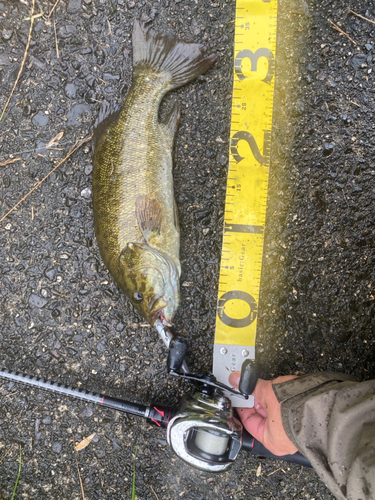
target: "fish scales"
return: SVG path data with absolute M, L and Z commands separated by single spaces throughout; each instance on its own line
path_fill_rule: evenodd
M 94 178 L 94 190 L 98 197 L 96 201 L 96 215 L 100 226 L 97 230 L 97 235 L 100 246 L 109 245 L 112 251 L 106 251 L 103 256 L 105 264 L 110 268 L 118 264 L 118 256 L 129 241 L 142 241 L 143 237 L 135 215 L 135 201 L 141 192 L 151 193 L 162 205 L 162 211 L 165 218 L 165 226 L 161 232 L 159 246 L 177 261 L 179 256 L 179 236 L 174 224 L 173 199 L 172 158 L 171 154 L 172 142 L 158 122 L 157 115 L 164 85 L 156 85 L 146 81 L 146 77 L 138 77 L 120 114 L 118 121 L 112 128 L 106 142 L 110 146 L 99 150 L 95 160 L 101 164 L 100 170 L 95 172 L 100 175 L 100 179 Z
M 202 46 L 183 42 L 153 32 L 145 21 L 134 22 L 133 37 L 133 83 L 122 109 L 103 102 L 95 125 L 94 144 L 93 195 L 95 232 L 102 257 L 111 274 L 141 315 L 152 324 L 158 317 L 168 324 L 172 319 L 179 302 L 179 279 L 181 271 L 179 256 L 180 237 L 173 189 L 172 160 L 173 143 L 179 120 L 179 108 L 177 102 L 163 122 L 159 122 L 158 117 L 160 103 L 166 92 L 183 85 L 208 69 L 215 61 L 215 55 L 206 55 Z

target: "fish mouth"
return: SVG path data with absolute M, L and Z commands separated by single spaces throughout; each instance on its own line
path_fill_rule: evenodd
M 150 323 L 152 327 L 157 319 L 159 319 L 165 327 L 166 326 L 171 326 L 171 325 L 167 320 L 164 314 L 164 308 L 168 306 L 168 302 L 166 300 L 162 299 L 157 299 L 154 303 L 151 309 L 150 314 Z
M 171 327 L 173 325 L 169 322 L 168 322 L 164 315 L 164 313 L 163 309 L 159 309 L 151 315 L 151 319 L 150 322 L 151 326 L 154 326 L 155 321 L 158 319 L 162 322 L 163 326 Z

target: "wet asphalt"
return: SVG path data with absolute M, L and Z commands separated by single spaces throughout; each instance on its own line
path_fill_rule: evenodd
M 361 380 L 375 377 L 374 344 L 375 179 L 374 142 L 374 24 L 350 12 L 375 20 L 373 1 L 279 0 L 277 71 L 268 210 L 256 354 L 268 376 L 324 370 L 350 372 Z M 167 96 L 161 110 L 162 115 L 177 97 L 183 113 L 175 147 L 175 188 L 181 227 L 182 297 L 174 329 L 190 340 L 190 364 L 197 372 L 211 369 L 229 143 L 235 2 L 227 0 L 128 1 L 124 0 L 61 0 L 49 17 L 54 1 L 36 0 L 36 17 L 27 60 L 12 100 L 0 124 L 0 161 L 21 158 L 0 168 L 0 218 L 62 159 L 77 139 L 89 136 L 102 99 L 123 100 L 131 81 L 131 34 L 133 19 L 145 12 L 154 20 L 155 28 L 191 41 L 201 41 L 219 55 L 217 65 L 198 80 Z M 91 196 L 92 148 L 87 142 L 0 224 L 0 365 L 146 404 L 155 401 L 173 405 L 189 387 L 167 377 L 165 365 L 166 354 L 155 332 L 137 316 L 101 262 L 94 234 Z M 11 449 L 0 465 L 0 498 L 10 500 L 17 475 L 19 445 L 22 449 L 22 469 L 15 499 L 82 499 L 73 443 L 95 433 L 93 441 L 77 455 L 85 499 L 131 499 L 134 455 L 137 448 L 135 471 L 137 498 L 145 500 L 333 499 L 314 471 L 281 462 L 242 455 L 228 473 L 214 476 L 189 468 L 173 455 L 166 442 L 165 433 L 140 420 L 58 395 L 0 382 L 0 459 Z M 31 2 L 0 1 L 0 109 L 4 107 L 19 70 L 28 37 Z M 52 149 L 45 146 L 60 132 L 65 133 Z M 331 21 L 348 35 L 338 32 Z

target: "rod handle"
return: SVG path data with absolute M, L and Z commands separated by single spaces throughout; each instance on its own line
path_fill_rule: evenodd
M 243 450 L 256 455 L 282 460 L 301 465 L 307 467 L 312 467 L 310 461 L 303 455 L 299 452 L 292 454 L 281 456 L 277 456 L 272 453 L 261 443 L 257 440 L 245 430 L 243 430 L 242 441 L 242 448 Z

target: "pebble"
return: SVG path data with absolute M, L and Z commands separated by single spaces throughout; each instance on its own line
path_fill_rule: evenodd
M 360 53 L 353 56 L 350 62 L 350 65 L 356 70 L 360 69 L 361 68 L 367 67 L 367 57 L 365 54 L 361 53 Z
M 60 453 L 62 449 L 62 447 L 61 443 L 57 442 L 56 442 L 52 444 L 52 450 L 56 453 Z
M 38 126 L 43 127 L 47 125 L 49 121 L 49 117 L 44 112 L 40 111 L 35 115 L 33 116 L 32 120 L 33 124 Z
M 71 125 L 70 126 L 74 125 L 78 126 L 81 125 L 80 120 L 83 114 L 90 111 L 90 107 L 85 103 L 81 103 L 73 106 L 67 114 L 67 125 Z
M 332 88 L 336 87 L 337 85 L 337 83 L 332 79 L 334 78 L 329 77 L 327 80 L 327 85 Z
M 322 150 L 323 156 L 327 157 L 331 156 L 334 150 L 334 145 L 331 143 L 326 142 L 324 143 L 323 144 L 323 148 Z
M 89 188 L 84 188 L 81 192 L 81 196 L 86 199 L 91 199 L 92 195 L 92 190 Z
M 77 219 L 81 218 L 82 214 L 81 207 L 77 204 L 72 206 L 69 212 L 70 217 Z
M 82 61 L 80 60 L 73 60 L 71 63 L 72 67 L 77 71 L 81 68 L 82 64 Z
M 94 104 L 96 100 L 96 96 L 95 92 L 91 89 L 87 91 L 84 96 L 85 101 L 89 104 Z
M 29 305 L 34 306 L 32 307 L 42 308 L 47 304 L 48 300 L 36 294 L 31 294 L 29 298 Z
M 77 29 L 75 25 L 64 25 L 59 29 L 58 34 L 59 38 L 65 39 L 70 37 L 75 34 L 76 34 Z
M 126 327 L 125 326 L 122 322 L 121 322 L 117 323 L 117 324 L 115 328 L 117 332 L 119 332 L 124 331 L 122 330 Z
M 221 155 L 219 159 L 219 164 L 222 166 L 226 166 L 228 161 L 227 157 L 223 155 Z
M 4 175 L 3 180 L 3 187 L 8 188 L 9 188 L 11 184 L 11 180 L 9 176 L 8 175 Z
M 118 74 L 103 73 L 103 80 L 107 81 L 114 80 L 120 80 L 120 75 Z
M 91 417 L 93 415 L 93 411 L 90 407 L 86 407 L 79 415 L 80 418 L 82 419 Z
M 45 22 L 42 20 L 41 20 L 37 22 L 35 26 L 34 31 L 38 33 L 42 31 L 45 27 Z
M 94 52 L 95 58 L 96 56 L 97 64 L 100 65 L 100 66 L 104 64 L 105 60 L 105 52 L 101 49 L 98 47 L 97 47 Z
M 150 18 L 151 20 L 155 20 L 155 18 L 158 14 L 158 11 L 156 9 L 152 9 L 150 13 Z
M 104 90 L 105 90 L 106 94 L 110 94 L 111 95 L 116 93 L 117 91 L 117 89 L 111 86 L 106 86 Z
M 54 269 L 49 269 L 44 272 L 44 273 L 46 277 L 52 281 L 55 279 L 56 274 L 56 270 Z
M 348 114 L 343 114 L 341 115 L 340 116 L 340 117 L 345 124 L 348 125 L 351 123 L 351 119 L 346 115 Z
M 82 6 L 81 1 L 82 0 L 69 0 L 68 4 L 67 5 L 67 9 L 66 9 L 69 14 L 76 14 L 80 12 Z
M 76 98 L 76 94 L 77 88 L 73 83 L 69 83 L 65 86 L 64 90 L 67 97 L 72 99 Z
M 8 41 L 12 37 L 13 31 L 14 30 L 10 30 L 4 29 L 2 32 L 2 38 L 4 41 Z
M 103 340 L 101 341 L 97 344 L 97 351 L 99 352 L 103 352 L 107 349 L 106 342 L 107 341 Z
M 93 88 L 96 84 L 96 78 L 92 75 L 88 75 L 85 79 L 86 82 L 89 87 Z
M 92 173 L 93 167 L 90 163 L 89 165 L 86 165 L 85 170 L 84 169 L 86 175 L 90 175 Z

